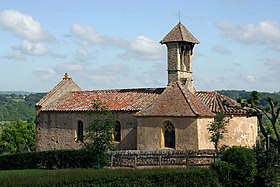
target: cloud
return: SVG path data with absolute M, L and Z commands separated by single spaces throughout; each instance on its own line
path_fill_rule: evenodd
M 33 70 L 33 74 L 40 79 L 44 81 L 48 81 L 52 79 L 56 73 L 53 69 L 49 68 L 51 69 L 45 68 L 37 68 Z
M 220 30 L 220 34 L 224 37 L 231 39 L 244 44 L 261 44 L 261 45 L 265 44 L 271 46 L 271 45 L 276 46 L 280 41 L 280 30 L 279 23 L 276 21 L 264 20 L 266 21 L 262 21 L 257 24 L 252 24 L 240 25 L 228 22 L 221 22 L 217 24 L 217 28 Z
M 98 44 L 103 42 L 105 38 L 104 36 L 96 32 L 92 27 L 86 26 L 82 26 L 78 24 L 74 24 L 71 28 L 71 32 L 73 36 L 77 38 L 81 44 L 86 45 L 91 45 Z
M 24 40 L 18 47 L 15 47 L 16 50 L 18 50 L 24 54 L 28 55 L 32 55 L 41 56 L 46 55 L 48 52 L 48 50 L 46 46 L 42 43 L 32 43 L 28 41 Z
M 246 75 L 245 76 L 244 74 L 243 79 L 246 83 L 253 84 L 256 82 L 256 78 L 252 75 L 248 74 Z
M 168 81 L 166 70 L 166 64 L 162 63 L 155 63 L 146 71 L 138 75 L 136 78 L 141 84 L 141 85 L 152 86 L 157 86 L 161 85 L 162 86 L 166 86 Z
M 78 49 L 77 49 L 75 53 L 76 60 L 80 61 L 87 62 L 95 58 L 94 54 L 87 49 L 88 48 L 82 47 Z
M 279 60 L 268 58 L 264 59 L 263 60 L 264 64 L 267 68 L 267 72 L 263 74 L 260 78 L 260 80 L 266 83 L 277 83 L 277 85 L 278 85 L 280 78 L 280 60 Z
M 216 46 L 211 49 L 213 52 L 214 52 L 225 55 L 230 55 L 231 53 L 231 51 L 227 49 L 222 46 Z
M 124 59 L 150 60 L 160 60 L 164 58 L 164 49 L 156 42 L 146 36 L 140 35 L 135 38 L 131 40 L 121 38 L 111 37 L 106 36 L 95 31 L 95 29 L 89 26 L 83 26 L 76 24 L 71 27 L 71 33 L 78 42 L 82 47 L 77 51 L 78 58 L 87 59 L 88 55 L 90 58 L 92 55 L 87 48 L 92 45 L 96 45 L 108 47 L 114 47 L 124 51 L 119 53 L 119 56 Z
M 11 60 L 24 61 L 26 60 L 26 56 L 21 52 L 17 50 L 13 50 L 15 51 L 10 52 L 3 56 L 5 58 Z
M 123 48 L 125 51 L 124 53 L 120 54 L 121 57 L 125 59 L 129 59 L 131 58 L 143 60 L 160 60 L 164 58 L 163 48 L 159 44 L 147 37 L 141 35 L 139 36 L 138 36 L 133 40 L 129 42 L 129 45 Z
M 50 34 L 45 31 L 44 31 L 39 22 L 33 19 L 32 16 L 18 12 L 18 11 L 12 9 L 10 10 L 5 10 L 1 12 L 0 13 L 0 28 L 13 34 L 23 39 L 34 42 L 42 41 L 51 39 L 52 37 Z

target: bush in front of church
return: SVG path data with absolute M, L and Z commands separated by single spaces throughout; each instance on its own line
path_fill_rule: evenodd
M 256 175 L 257 171 L 256 166 L 257 163 L 256 158 L 256 154 L 254 150 L 249 148 L 245 147 L 234 146 L 225 150 L 226 151 L 222 154 L 221 161 L 217 161 L 212 164 L 211 168 L 217 172 L 221 183 L 225 186 L 231 187 L 232 186 L 248 187 L 253 185 Z
M 0 170 L 21 169 L 53 169 L 74 168 L 91 168 L 98 167 L 102 167 L 107 164 L 103 161 L 97 160 L 97 157 L 94 156 L 95 152 L 90 152 L 84 148 L 79 150 L 60 150 L 46 151 L 38 152 L 18 153 L 14 154 L 0 155 Z

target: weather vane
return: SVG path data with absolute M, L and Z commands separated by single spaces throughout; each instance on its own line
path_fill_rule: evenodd
M 179 10 L 179 24 L 181 21 L 181 14 Z

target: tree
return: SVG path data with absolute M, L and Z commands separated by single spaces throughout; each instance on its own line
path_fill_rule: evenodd
M 209 132 L 211 136 L 210 137 L 210 141 L 213 142 L 215 149 L 216 153 L 218 153 L 219 144 L 220 140 L 222 140 L 224 136 L 222 135 L 227 132 L 227 128 L 226 126 L 229 121 L 230 120 L 226 118 L 224 113 L 217 113 L 215 117 L 214 116 L 214 121 L 213 121 L 208 125 L 207 129 Z
M 112 149 L 113 147 L 113 143 L 112 145 L 113 140 L 114 126 L 116 122 L 114 112 L 107 110 L 105 106 L 103 106 L 101 102 L 98 100 L 94 100 L 93 105 L 95 112 L 95 117 L 92 123 L 86 128 L 85 143 L 85 147 L 88 151 L 92 152 L 93 157 L 96 157 L 97 163 L 96 167 L 99 168 L 105 160 L 107 151 Z
M 246 99 L 238 99 L 237 101 L 240 105 L 238 107 L 247 111 L 248 116 L 256 116 L 257 118 L 261 133 L 265 138 L 267 140 L 269 139 L 271 144 L 277 147 L 279 153 L 280 149 L 280 131 L 279 124 L 280 120 L 279 116 L 280 112 L 280 103 L 274 100 L 270 97 L 265 98 L 264 101 L 268 104 L 264 106 L 260 104 L 260 95 L 257 91 L 253 91 L 250 98 Z M 275 136 L 271 136 L 271 129 L 273 130 L 272 131 Z M 268 123 L 264 121 L 267 119 Z
M 29 123 L 22 121 L 14 121 L 16 122 L 11 122 L 7 124 L 7 125 L 3 130 L 0 137 L 0 148 L 2 153 L 6 151 L 10 153 L 17 153 L 22 152 L 23 149 L 26 149 L 26 151 L 34 151 L 35 147 L 35 124 L 33 123 Z

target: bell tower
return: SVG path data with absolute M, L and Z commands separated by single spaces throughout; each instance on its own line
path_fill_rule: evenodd
M 193 82 L 192 73 L 192 59 L 193 49 L 195 44 L 199 44 L 199 42 L 187 29 L 184 25 L 180 22 L 159 42 L 162 44 L 166 44 L 167 48 L 168 58 L 168 85 L 172 83 L 177 81 L 184 85 L 189 91 L 193 92 L 194 90 L 192 80 Z

